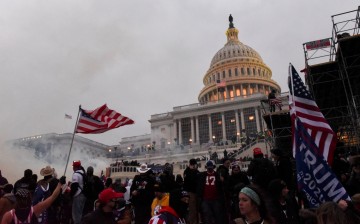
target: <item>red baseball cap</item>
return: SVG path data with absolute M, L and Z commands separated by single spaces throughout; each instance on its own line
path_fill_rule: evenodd
M 259 148 L 254 148 L 253 150 L 253 154 L 256 155 L 258 155 L 263 154 L 261 149 Z
M 81 161 L 80 160 L 77 160 L 73 161 L 72 167 L 73 165 L 73 167 L 77 167 L 81 166 Z
M 104 190 L 99 194 L 99 200 L 102 202 L 107 203 L 111 200 L 115 198 L 123 198 L 123 195 L 125 194 L 116 192 L 111 188 L 108 188 Z

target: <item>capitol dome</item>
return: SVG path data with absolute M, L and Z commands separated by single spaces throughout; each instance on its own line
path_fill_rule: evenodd
M 219 50 L 214 56 L 211 61 L 210 67 L 203 78 L 204 87 L 200 92 L 198 99 L 200 103 L 204 103 L 212 101 L 226 100 L 230 100 L 236 97 L 245 97 L 257 93 L 261 93 L 266 95 L 273 90 L 280 92 L 281 90 L 279 85 L 275 81 L 271 79 L 272 75 L 271 69 L 264 63 L 259 53 L 252 48 L 239 41 L 238 36 L 238 31 L 232 22 L 232 17 L 230 14 L 229 21 L 229 27 L 226 32 L 227 42 L 224 47 Z
M 250 47 L 246 45 L 245 45 L 239 41 L 228 41 L 223 48 L 218 51 L 212 59 L 210 67 L 211 67 L 220 61 L 223 61 L 228 59 L 239 58 L 245 58 L 243 57 L 252 58 L 262 62 L 262 58 L 261 57 L 255 50 Z

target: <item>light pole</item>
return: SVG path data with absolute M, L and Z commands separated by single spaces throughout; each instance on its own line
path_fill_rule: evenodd
M 109 155 L 108 153 L 109 158 L 113 159 L 111 158 L 113 158 L 112 152 L 111 154 L 112 150 L 111 148 L 108 149 Z
M 117 151 L 116 153 L 117 149 L 117 147 L 115 145 L 114 150 L 114 154 L 116 159 L 116 163 L 118 162 L 117 153 L 116 155 Z

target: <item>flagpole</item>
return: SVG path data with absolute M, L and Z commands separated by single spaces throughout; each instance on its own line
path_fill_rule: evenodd
M 77 117 L 75 126 L 72 138 L 70 147 L 67 159 L 66 166 L 65 164 L 64 177 L 66 174 L 66 172 L 70 157 L 71 152 L 74 139 L 77 127 L 78 122 L 81 109 L 81 105 L 79 105 L 79 109 Z
M 289 63 L 289 71 L 291 83 L 292 92 L 291 96 L 291 100 L 293 105 L 295 116 L 296 116 L 296 107 L 294 97 L 294 91 L 293 76 L 292 69 L 293 67 L 291 63 Z

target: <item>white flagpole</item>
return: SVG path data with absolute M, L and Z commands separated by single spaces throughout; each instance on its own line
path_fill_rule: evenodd
M 295 114 L 296 117 L 296 111 L 295 106 L 296 108 L 294 98 L 294 87 L 293 80 L 292 67 L 293 67 L 291 63 L 289 63 L 289 72 L 291 83 L 292 92 L 291 97 L 291 104 L 293 105 L 292 108 L 294 108 Z
M 292 69 L 293 67 L 291 63 L 289 63 L 289 71 L 291 86 L 291 93 L 290 97 L 291 101 L 291 109 L 295 115 L 294 126 L 296 129 L 296 118 L 297 120 L 296 111 L 296 107 L 294 97 L 294 88 L 293 73 Z M 294 137 L 294 133 L 292 133 L 293 143 L 292 149 L 293 155 L 294 159 L 295 158 L 296 148 L 295 150 L 296 141 Z M 291 115 L 291 110 L 290 113 Z
M 66 174 L 66 172 L 70 157 L 71 152 L 74 139 L 78 123 L 79 117 L 81 110 L 81 105 L 79 105 L 79 109 L 77 117 L 75 126 L 72 138 L 70 147 L 67 159 L 66 166 L 65 164 L 64 177 Z

